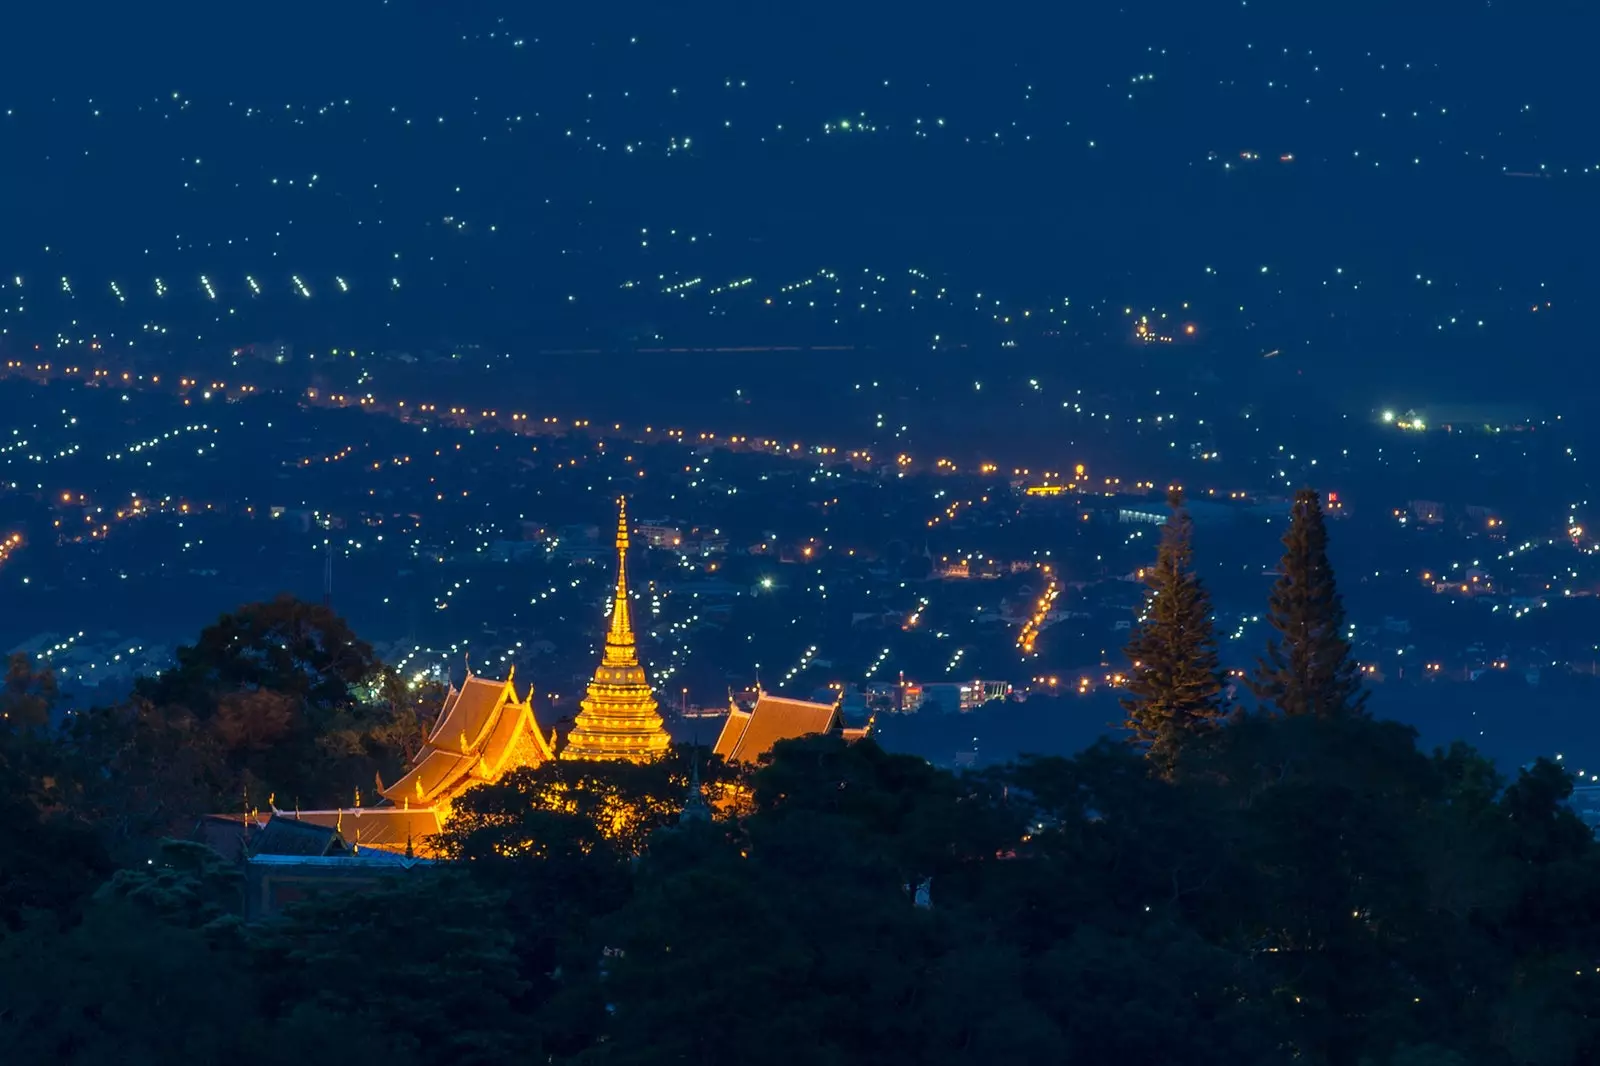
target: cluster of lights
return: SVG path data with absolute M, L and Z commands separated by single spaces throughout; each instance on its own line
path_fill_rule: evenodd
M 1060 592 L 1059 582 L 1052 575 L 1044 592 L 1036 603 L 1034 611 L 1023 625 L 1018 637 L 1017 645 L 1021 653 L 1026 656 L 1035 654 L 1035 647 L 1040 633 Z
M 783 684 L 787 684 L 810 666 L 817 650 L 816 645 L 811 645 L 803 652 L 795 666 L 790 669 L 783 677 Z
M 1100 687 L 1122 687 L 1128 682 L 1127 676 L 1119 672 L 1112 672 L 1101 675 L 1098 679 L 1085 675 L 1079 677 L 1076 683 L 1067 685 L 1080 696 L 1087 696 Z M 1058 675 L 1046 675 L 1032 678 L 1034 684 L 1053 690 L 1058 690 L 1063 687 Z
M 1401 430 L 1424 431 L 1427 427 L 1426 422 L 1414 412 L 1408 412 L 1404 415 L 1397 415 L 1393 410 L 1384 410 L 1381 415 L 1381 421 L 1387 425 L 1392 425 Z
M 908 631 L 917 627 L 920 623 L 922 616 L 929 604 L 929 599 L 920 597 L 917 604 L 909 614 L 902 625 L 902 629 Z

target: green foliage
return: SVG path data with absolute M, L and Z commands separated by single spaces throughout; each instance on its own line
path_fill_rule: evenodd
M 1269 622 L 1277 635 L 1269 640 L 1265 655 L 1248 684 L 1256 699 L 1284 714 L 1329 717 L 1364 713 L 1366 697 L 1345 631 L 1345 615 L 1327 553 L 1328 537 L 1319 494 L 1306 488 L 1297 493 L 1283 542 L 1285 550 L 1269 605 Z
M 1126 696 L 1121 700 L 1134 741 L 1158 766 L 1169 767 L 1187 738 L 1218 728 L 1225 713 L 1223 676 L 1218 656 L 1209 596 L 1192 566 L 1192 523 L 1177 489 L 1169 494 L 1170 517 L 1163 530 L 1156 562 L 1145 574 L 1147 593 L 1139 625 L 1124 650 L 1132 666 Z
M 469 790 L 456 804 L 442 840 L 443 849 L 454 858 L 488 861 L 527 854 L 545 858 L 563 851 L 578 853 L 609 849 L 627 857 L 642 854 L 654 833 L 676 823 L 685 801 L 692 768 L 697 764 L 703 782 L 709 791 L 738 780 L 738 772 L 717 761 L 706 761 L 701 749 L 678 744 L 664 758 L 650 763 L 555 761 L 513 771 L 499 781 Z M 552 832 L 566 820 L 568 832 Z
M 53 672 L 49 668 L 35 669 L 29 657 L 22 653 L 15 653 L 8 658 L 4 680 L 0 688 L 0 730 L 17 734 L 40 730 L 48 726 L 59 697 L 59 690 Z
M 283 598 L 268 603 L 247 605 L 203 630 L 195 645 L 179 648 L 177 666 L 155 678 L 141 679 L 128 703 L 71 715 L 63 739 L 73 808 L 101 829 L 110 846 L 124 857 L 141 853 L 155 837 L 187 831 L 197 814 L 266 806 L 273 795 L 283 807 L 350 804 L 356 789 L 370 789 L 376 775 L 393 781 L 418 749 L 428 721 L 443 698 L 437 686 L 410 687 L 378 663 L 370 647 L 353 636 L 344 620 L 323 607 Z
M 45 911 L 64 916 L 73 912 L 108 872 L 110 863 L 93 830 L 66 814 L 41 810 L 29 794 L 30 782 L 0 764 L 0 940 L 24 923 L 29 911 Z
M 615 1013 L 605 1041 L 590 1048 L 584 1058 L 607 1063 L 747 1062 L 751 1048 L 760 1048 L 763 1061 L 779 1063 L 938 1062 L 966 1049 L 1030 1056 L 1055 1049 L 1050 1027 L 1022 1000 L 1008 1019 L 993 1012 L 1005 993 L 999 985 L 983 985 L 969 962 L 1015 971 L 1004 948 L 996 960 L 978 938 L 966 962 L 952 952 L 965 927 L 915 904 L 919 885 L 928 885 L 939 904 L 962 914 L 975 895 L 971 866 L 995 863 L 998 849 L 1017 840 L 1016 828 L 987 807 L 993 796 L 984 781 L 967 786 L 916 759 L 889 755 L 868 740 L 852 746 L 835 737 L 810 737 L 777 745 L 773 761 L 755 775 L 755 809 L 739 831 L 704 824 L 651 850 L 636 874 L 634 899 L 609 923 L 603 987 Z
M 11 656 L 3 688 L 0 692 L 0 938 L 22 927 L 30 910 L 43 910 L 58 916 L 70 915 L 108 872 L 108 859 L 93 831 L 65 805 L 69 790 L 63 787 L 63 758 L 48 725 L 57 697 L 54 678 L 48 670 L 36 671 L 25 655 Z
M 206 845 L 184 840 L 162 840 L 158 858 L 149 860 L 146 865 L 120 869 L 95 894 L 98 901 L 122 900 L 144 909 L 163 923 L 187 929 L 207 929 L 235 923 L 242 910 L 242 876 L 236 864 L 229 862 Z
M 178 648 L 176 666 L 153 679 L 140 680 L 140 694 L 158 704 L 187 706 L 199 713 L 213 712 L 222 698 L 236 692 L 269 691 L 317 707 L 351 707 L 358 701 L 357 686 L 374 683 L 379 669 L 370 646 L 357 639 L 344 620 L 325 607 L 284 596 L 270 602 L 245 605 L 203 630 L 195 644 Z
M 281 780 L 337 801 L 360 773 L 414 750 L 433 699 L 381 670 L 326 611 L 281 601 L 222 620 L 165 676 L 125 705 L 70 714 L 59 736 L 47 727 L 55 701 L 47 674 L 12 662 L 0 746 L 0 1041 L 6 1063 L 231 1062 L 244 1066 L 463 1063 L 735 1064 L 1182 1063 L 1200 1066 L 1580 1066 L 1600 1058 L 1600 846 L 1568 805 L 1573 782 L 1557 763 L 1538 762 L 1508 781 L 1465 745 L 1423 754 L 1411 730 L 1363 714 L 1314 494 L 1302 494 L 1273 611 L 1278 633 L 1260 678 L 1272 709 L 1222 719 L 1203 590 L 1193 581 L 1182 517 L 1169 528 L 1137 654 L 1163 664 L 1138 675 L 1128 710 L 1160 762 L 1119 743 L 959 776 L 864 741 L 817 735 L 778 743 L 769 762 L 750 774 L 683 746 L 653 765 L 547 762 L 461 796 L 441 844 L 452 865 L 401 869 L 375 889 L 316 895 L 263 925 L 240 920 L 242 867 L 193 842 L 135 845 Z M 679 821 L 694 770 L 718 800 L 715 821 Z
M 35 911 L 15 935 L 0 938 L 0 1040 L 8 1065 L 161 1066 L 175 1062 L 225 1062 L 253 1066 L 411 1066 L 410 1048 L 365 1016 L 339 1016 L 307 1003 L 281 1015 L 271 1012 L 265 991 L 271 970 L 255 961 L 238 920 L 237 869 L 198 845 L 169 841 L 161 859 L 144 869 L 120 871 L 90 902 L 79 919 L 64 924 L 59 916 Z
M 293 1017 L 311 1010 L 337 1023 L 363 1022 L 424 1060 L 468 1064 L 510 1062 L 529 1051 L 535 1034 L 524 1006 L 529 986 L 520 975 L 504 897 L 485 891 L 460 873 L 422 870 L 395 877 L 379 888 L 359 894 L 329 893 L 290 909 L 283 919 L 260 930 L 252 949 L 268 1014 Z
M 376 890 L 316 897 L 258 928 L 238 922 L 239 869 L 198 845 L 167 842 L 149 864 L 117 872 L 77 908 L 20 915 L 0 944 L 0 1038 L 12 1062 L 455 1062 L 702 1063 L 770 1063 L 1159 1062 L 1252 1066 L 1298 1061 L 1339 1066 L 1579 1066 L 1600 1054 L 1600 848 L 1566 804 L 1572 783 L 1556 763 L 1537 763 L 1508 783 L 1465 746 L 1422 754 L 1407 728 L 1359 716 L 1246 714 L 1192 739 L 1167 775 L 1125 746 L 1105 742 L 1072 758 L 1038 758 L 980 774 L 954 775 L 864 742 L 820 736 L 782 743 L 750 781 L 751 803 L 742 817 L 673 826 L 691 752 L 652 769 L 561 764 L 468 793 L 448 836 L 456 866 L 403 870 Z M 620 802 L 640 820 L 624 830 L 614 820 Z
M 188 833 L 198 814 L 230 809 L 238 805 L 217 739 L 199 718 L 181 709 L 163 709 L 137 697 L 126 704 L 80 711 L 68 719 L 61 740 L 66 802 L 79 817 L 96 828 L 109 851 L 121 861 L 142 861 L 151 855 L 154 842 L 163 836 Z

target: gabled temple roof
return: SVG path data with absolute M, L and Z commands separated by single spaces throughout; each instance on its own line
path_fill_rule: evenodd
M 531 698 L 519 708 L 508 705 L 497 718 L 479 749 L 479 757 L 472 772 L 482 780 L 495 781 L 508 770 L 524 765 L 537 765 L 554 757 L 548 738 L 542 735 L 537 722 L 532 713 Z
M 510 680 L 500 681 L 473 676 L 469 673 L 459 690 L 451 687 L 434 728 L 427 741 L 428 746 L 461 754 L 474 749 L 480 743 L 503 699 L 517 700 Z
M 331 827 L 275 813 L 249 843 L 250 855 L 299 856 L 324 856 L 346 853 L 348 848 L 337 830 Z
M 549 740 L 541 733 L 532 711 L 531 698 L 518 700 L 511 677 L 502 682 L 468 675 L 460 690 L 451 687 L 437 722 L 408 772 L 392 785 L 380 789 L 386 805 L 293 812 L 274 811 L 270 825 L 279 827 L 286 839 L 298 829 L 308 841 L 317 826 L 356 849 L 371 849 L 404 854 L 409 847 L 416 856 L 432 856 L 432 840 L 440 831 L 454 799 L 465 789 L 483 782 L 493 782 L 514 768 L 537 765 L 553 757 Z
M 436 797 L 450 792 L 470 770 L 475 760 L 473 754 L 426 748 L 419 755 L 411 770 L 396 782 L 383 790 L 381 794 L 391 802 L 418 806 L 432 803 Z
M 313 811 L 295 813 L 275 812 L 274 821 L 284 820 L 332 829 L 347 843 L 358 849 L 368 848 L 403 853 L 410 842 L 415 854 L 426 857 L 432 854 L 431 839 L 442 830 L 443 819 L 435 808 L 407 808 L 390 806 Z
M 437 723 L 407 774 L 380 792 L 391 803 L 419 807 L 447 801 L 472 784 L 497 778 L 506 770 L 523 765 L 535 765 L 554 756 L 533 715 L 530 701 L 518 701 L 511 679 L 501 682 L 468 675 L 460 690 L 451 688 Z
M 730 760 L 750 718 L 750 713 L 736 706 L 731 706 L 730 711 L 713 749 L 713 753 L 726 761 Z
M 253 814 L 240 814 L 203 815 L 198 821 L 191 838 L 210 847 L 228 859 L 238 859 L 244 857 L 248 851 L 247 844 L 265 825 L 270 815 Z
M 729 762 L 754 764 L 770 751 L 778 741 L 833 731 L 837 724 L 837 705 L 775 697 L 763 692 L 750 712 L 732 711 L 714 750 Z M 730 739 L 730 731 L 736 730 L 738 735 Z

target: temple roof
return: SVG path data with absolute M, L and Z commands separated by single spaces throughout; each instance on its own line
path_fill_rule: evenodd
M 837 705 L 774 697 L 762 691 L 750 712 L 732 711 L 714 750 L 730 763 L 756 763 L 780 741 L 831 731 L 837 726 Z M 737 729 L 736 737 L 730 734 Z
M 731 706 L 729 714 L 713 748 L 713 753 L 729 762 L 750 718 L 750 712 L 735 706 Z
M 349 850 L 339 833 L 334 827 L 283 815 L 274 814 L 265 825 L 249 842 L 250 855 L 307 856 L 325 856 L 345 853 Z
M 451 688 L 437 723 L 408 773 L 380 793 L 392 803 L 417 807 L 448 801 L 466 788 L 483 781 L 492 781 L 508 770 L 523 765 L 536 765 L 554 756 L 532 713 L 531 700 L 518 701 L 511 678 L 501 682 L 468 675 L 460 690 Z
M 355 848 L 372 848 L 404 854 L 409 843 L 416 855 L 427 857 L 432 854 L 431 839 L 441 831 L 444 819 L 435 808 L 409 808 L 387 806 L 368 808 L 348 808 L 290 813 L 275 812 L 273 820 L 296 821 L 335 830 L 340 837 Z
M 250 814 L 221 814 L 200 816 L 191 838 L 208 846 L 230 860 L 241 858 L 247 853 L 247 844 L 265 825 L 271 815 Z
M 515 693 L 510 680 L 498 681 L 474 676 L 469 672 L 460 690 L 451 687 L 435 726 L 428 739 L 428 746 L 461 753 L 473 750 L 481 741 L 502 701 L 508 699 L 515 703 Z
M 542 734 L 532 711 L 532 693 L 519 701 L 511 677 L 499 682 L 469 674 L 460 689 L 450 688 L 437 721 L 406 774 L 390 786 L 378 785 L 385 805 L 290 812 L 273 809 L 270 819 L 255 815 L 218 815 L 202 818 L 194 835 L 229 855 L 317 857 L 333 854 L 347 845 L 358 851 L 365 848 L 429 858 L 433 853 L 432 841 L 448 818 L 453 801 L 470 786 L 499 780 L 505 773 L 523 766 L 536 766 L 553 757 L 552 740 Z

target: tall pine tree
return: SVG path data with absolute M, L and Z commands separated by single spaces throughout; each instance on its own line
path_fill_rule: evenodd
M 1138 626 L 1124 650 L 1133 666 L 1127 696 L 1121 700 L 1134 741 L 1156 762 L 1169 765 L 1186 738 L 1215 728 L 1225 714 L 1223 681 L 1212 622 L 1210 599 L 1192 565 L 1192 522 L 1177 489 L 1169 494 L 1170 517 L 1164 528 L 1155 565 L 1146 571 L 1147 594 Z
M 1327 553 L 1327 530 L 1318 492 L 1305 488 L 1296 494 L 1289 528 L 1283 539 L 1285 550 L 1269 607 L 1269 620 L 1277 635 L 1269 639 L 1265 657 L 1259 660 L 1254 677 L 1247 683 L 1257 699 L 1286 715 L 1312 715 L 1327 718 L 1364 714 L 1367 694 L 1362 688 L 1359 669 L 1344 631 L 1345 615 Z

